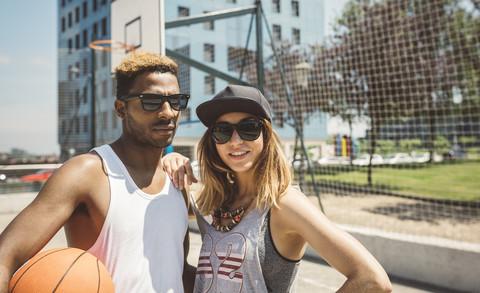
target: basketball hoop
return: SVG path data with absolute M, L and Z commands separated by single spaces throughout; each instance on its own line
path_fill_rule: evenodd
M 135 47 L 118 41 L 112 40 L 99 40 L 95 41 L 92 41 L 89 45 L 90 48 L 94 50 L 108 51 L 113 52 L 118 52 L 124 50 L 125 50 L 125 53 L 131 52 L 135 50 Z

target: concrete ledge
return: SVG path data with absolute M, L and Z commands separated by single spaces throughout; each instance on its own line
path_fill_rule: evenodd
M 419 236 L 396 233 L 374 229 L 339 225 L 343 229 L 352 235 L 372 253 L 383 266 L 389 275 L 405 279 L 433 285 L 457 291 L 475 292 L 480 287 L 479 271 L 480 257 L 480 245 L 440 238 Z M 309 246 L 305 255 L 314 258 L 322 258 Z

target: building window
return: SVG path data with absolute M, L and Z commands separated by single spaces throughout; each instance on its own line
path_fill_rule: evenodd
M 63 0 L 61 2 L 61 7 L 65 7 L 66 3 L 66 2 L 67 1 Z
M 106 36 L 107 34 L 107 18 L 103 18 L 102 21 L 102 36 Z
M 68 53 L 71 53 L 72 51 L 73 46 L 72 42 L 73 43 L 72 39 L 68 39 Z
M 292 43 L 298 45 L 300 44 L 300 30 L 295 28 L 292 28 Z
M 213 44 L 204 44 L 204 61 L 209 62 L 213 62 L 215 61 L 214 46 Z
M 63 119 L 61 123 L 61 127 L 60 131 L 62 135 L 65 135 L 66 133 L 66 121 L 64 120 Z
M 107 4 L 107 0 L 101 0 L 101 4 L 102 6 Z
M 73 23 L 72 25 L 72 14 L 70 11 L 68 14 L 68 26 L 69 28 L 72 27 Z
M 103 80 L 102 83 L 101 92 L 102 98 L 107 98 L 108 95 L 107 88 L 108 85 L 107 80 Z
M 280 0 L 272 0 L 272 4 L 273 12 L 275 12 L 280 13 L 281 9 L 280 4 Z
M 75 9 L 75 23 L 78 23 L 80 20 L 80 9 L 81 8 L 77 7 Z
M 281 39 L 281 26 L 279 25 L 273 25 L 273 37 L 274 41 L 280 41 Z
M 64 17 L 61 19 L 61 28 L 62 32 L 65 32 L 66 28 L 66 21 Z
M 80 102 L 80 91 L 79 89 L 75 89 L 75 105 L 77 109 L 79 108 L 80 104 L 81 100 Z
M 83 29 L 83 47 L 87 47 L 88 45 L 88 32 L 86 28 L 84 31 Z
M 227 3 L 234 3 L 234 4 L 238 2 L 235 0 L 227 0 Z
M 185 17 L 189 16 L 189 8 L 185 7 L 183 7 L 179 6 L 178 9 L 178 17 Z
M 117 129 L 118 127 L 118 119 L 119 119 L 115 111 L 116 110 L 113 110 L 111 116 L 112 114 L 112 127 L 113 129 Z M 183 114 L 183 112 L 181 116 L 182 118 Z
M 75 47 L 76 49 L 80 49 L 80 35 L 78 34 L 76 34 L 75 39 Z
M 94 12 L 97 11 L 97 7 L 98 9 L 97 4 L 97 0 L 93 0 L 93 10 Z
M 293 1 L 291 2 L 292 10 L 292 16 L 299 17 L 299 1 Z
M 83 74 L 84 76 L 88 74 L 88 60 L 89 59 L 85 58 L 83 60 L 83 67 L 82 65 L 83 70 Z
M 77 134 L 77 136 L 80 132 L 80 122 L 78 117 L 74 119 L 75 127 L 75 134 Z
M 97 40 L 98 32 L 98 24 L 96 23 L 94 23 L 93 28 L 92 41 L 93 41 Z
M 108 116 L 108 112 L 104 111 L 103 113 L 102 111 L 102 128 L 103 130 L 107 130 L 108 126 L 108 120 L 107 122 Z
M 102 67 L 106 67 L 107 66 L 107 62 L 108 52 L 106 51 L 101 51 L 102 53 Z
M 83 88 L 83 94 L 82 99 L 83 97 L 83 103 L 86 104 L 87 104 L 88 101 L 87 96 L 88 96 L 87 93 L 88 88 L 89 87 L 85 86 Z
M 75 70 L 74 68 L 75 75 L 77 78 L 80 77 L 80 62 L 76 62 L 75 65 Z
M 84 116 L 83 117 L 83 132 L 86 133 L 88 132 L 88 116 L 86 115 Z
M 83 18 L 87 18 L 88 14 L 88 6 L 86 1 L 84 1 L 82 6 L 83 8 L 82 7 L 83 11 Z
M 213 21 L 208 21 L 204 22 L 204 26 L 203 26 L 205 30 L 214 30 L 214 21 L 212 20 Z M 208 13 L 208 11 L 204 11 L 204 13 Z
M 215 92 L 215 79 L 213 75 L 208 75 L 210 76 L 205 76 L 204 82 L 205 86 L 205 94 L 214 94 Z

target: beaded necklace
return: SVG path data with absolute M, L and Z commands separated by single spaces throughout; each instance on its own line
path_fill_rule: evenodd
M 214 211 L 212 218 L 213 218 L 211 225 L 218 231 L 223 232 L 227 232 L 232 230 L 241 220 L 245 211 L 249 206 L 253 200 L 253 198 L 245 205 L 239 207 L 232 211 L 228 211 L 228 207 L 224 206 Z M 233 219 L 226 225 L 221 225 L 221 218 L 226 219 Z

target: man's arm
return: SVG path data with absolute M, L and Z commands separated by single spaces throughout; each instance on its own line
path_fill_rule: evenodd
M 189 228 L 187 228 L 183 245 L 184 251 L 184 264 L 183 277 L 182 275 L 184 290 L 186 292 L 193 292 L 196 273 L 196 267 L 189 264 L 187 260 L 189 252 L 190 247 Z M 189 189 L 187 185 L 185 185 L 185 188 L 181 190 L 184 198 L 187 209 L 188 214 L 192 213 L 191 212 L 191 207 L 189 193 Z
M 9 281 L 14 272 L 24 263 L 43 248 L 66 222 L 82 200 L 85 191 L 86 185 L 82 183 L 82 178 L 85 178 L 86 168 L 81 166 L 83 159 L 72 159 L 57 170 L 45 184 L 35 199 L 22 211 L 15 218 L 0 235 L 0 293 L 7 293 Z
M 183 282 L 184 290 L 186 293 L 189 292 L 193 292 L 195 280 L 196 272 L 196 267 L 193 266 L 189 264 L 187 260 L 189 249 L 189 231 L 187 228 L 187 230 L 184 242 L 184 261 Z

